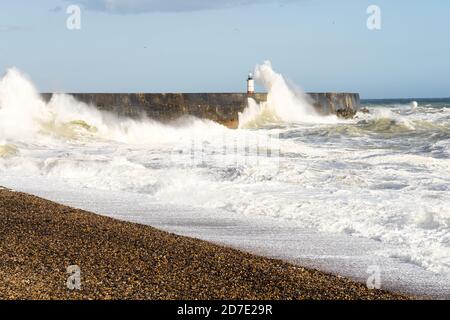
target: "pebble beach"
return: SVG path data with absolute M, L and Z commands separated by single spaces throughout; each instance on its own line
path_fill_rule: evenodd
M 269 259 L 199 240 L 175 235 L 147 226 L 121 221 L 68 207 L 33 196 L 1 188 L 0 193 L 0 299 L 171 299 L 287 299 L 291 300 L 314 299 L 404 299 L 408 297 L 379 290 L 370 290 L 364 285 L 345 278 L 299 267 L 277 260 Z M 81 272 L 81 290 L 68 290 L 66 283 L 68 277 L 67 266 L 78 265 Z

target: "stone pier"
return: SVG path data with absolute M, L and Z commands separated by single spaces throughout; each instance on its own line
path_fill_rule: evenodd
M 238 125 L 238 113 L 243 111 L 247 105 L 247 93 L 70 93 L 75 99 L 94 106 L 101 110 L 109 111 L 121 116 L 136 118 L 145 115 L 151 118 L 164 122 L 176 119 L 184 115 L 189 115 L 212 120 L 235 129 Z M 345 117 L 352 117 L 359 107 L 359 94 L 355 93 L 308 93 L 308 97 L 318 112 L 325 115 L 334 114 Z M 254 93 L 252 97 L 258 102 L 265 101 L 267 97 L 267 93 Z M 50 101 L 52 93 L 42 93 L 43 100 Z

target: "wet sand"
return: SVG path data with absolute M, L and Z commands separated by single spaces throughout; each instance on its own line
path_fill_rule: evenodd
M 121 221 L 68 207 L 33 196 L 0 188 L 0 280 L 0 299 L 7 299 L 405 299 L 403 296 L 379 290 L 368 290 L 365 285 L 340 277 L 292 265 L 278 260 L 268 259 L 195 239 L 175 235 L 144 225 Z M 81 270 L 81 290 L 69 290 L 66 285 L 68 275 L 67 267 L 71 265 L 78 265 Z

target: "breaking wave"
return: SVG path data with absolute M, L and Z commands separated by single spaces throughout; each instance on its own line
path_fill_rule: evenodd
M 267 102 L 259 104 L 250 99 L 248 108 L 239 116 L 240 129 L 232 130 L 211 121 L 189 117 L 166 124 L 144 118 L 136 120 L 120 118 L 110 113 L 100 111 L 65 94 L 57 94 L 48 102 L 43 101 L 31 81 L 16 69 L 10 69 L 0 81 L 0 183 L 6 184 L 23 176 L 49 178 L 80 188 L 86 187 L 111 191 L 139 193 L 157 203 L 174 203 L 184 207 L 200 207 L 214 214 L 229 211 L 254 218 L 266 216 L 315 230 L 368 237 L 396 247 L 387 253 L 432 271 L 450 275 L 450 200 L 449 196 L 450 174 L 450 111 L 449 104 L 369 105 L 369 113 L 358 113 L 357 119 L 342 121 L 333 116 L 324 117 L 316 113 L 303 93 L 289 86 L 283 76 L 273 71 L 268 61 L 255 69 L 256 80 L 269 90 Z M 257 161 L 247 154 L 248 147 L 257 139 L 275 140 L 276 144 L 265 146 Z M 186 161 L 199 154 L 201 160 L 186 166 Z
M 15 146 L 6 144 L 5 145 L 1 145 L 0 143 L 0 157 L 5 157 L 14 155 L 17 153 L 17 149 Z
M 84 103 L 78 101 L 69 95 L 61 94 L 55 94 L 48 103 L 43 100 L 29 79 L 16 69 L 9 69 L 0 82 L 0 137 L 7 139 L 30 141 L 40 140 L 51 137 L 59 139 L 79 140 L 84 139 L 101 139 L 134 144 L 158 144 L 177 141 L 185 136 L 187 131 L 193 133 L 198 133 L 206 131 L 222 133 L 226 128 L 212 121 L 190 117 L 180 119 L 167 124 L 144 118 L 138 120 L 127 118 L 120 118 L 112 113 L 101 111 Z
M 267 91 L 267 101 L 258 103 L 253 99 L 249 97 L 248 106 L 243 112 L 239 114 L 239 128 L 257 128 L 272 124 L 317 123 L 337 123 L 338 119 L 335 115 L 327 116 L 319 115 L 314 108 L 309 102 L 307 97 L 301 90 L 290 87 L 282 75 L 273 71 L 270 61 L 265 61 L 264 63 L 255 67 L 255 80 L 264 86 Z

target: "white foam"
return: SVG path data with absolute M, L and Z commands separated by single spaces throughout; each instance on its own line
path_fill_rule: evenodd
M 270 61 L 266 61 L 262 64 L 255 67 L 255 80 L 262 84 L 267 89 L 267 100 L 258 104 L 254 100 L 250 98 L 248 104 L 248 108 L 239 114 L 239 124 L 240 128 L 258 128 L 268 124 L 279 123 L 338 123 L 337 117 L 333 115 L 327 116 L 322 116 L 318 114 L 308 100 L 304 93 L 299 89 L 290 87 L 282 75 L 273 70 Z
M 18 151 L 0 158 L 0 172 L 4 182 L 12 184 L 24 176 L 38 182 L 46 178 L 77 190 L 87 188 L 117 193 L 124 192 L 160 205 L 176 204 L 178 208 L 200 209 L 212 217 L 224 219 L 231 214 L 246 218 L 253 223 L 267 219 L 315 231 L 369 238 L 380 243 L 376 255 L 394 257 L 445 277 L 450 274 L 450 234 L 449 209 L 450 162 L 448 156 L 434 157 L 426 153 L 415 152 L 404 144 L 420 142 L 417 133 L 424 133 L 425 148 L 432 139 L 436 140 L 435 145 L 444 156 L 450 147 L 447 139 L 449 122 L 447 109 L 430 109 L 419 106 L 413 111 L 403 108 L 371 108 L 371 114 L 361 115 L 354 121 L 331 123 L 314 113 L 303 98 L 290 89 L 283 78 L 266 63 L 256 69 L 257 79 L 267 86 L 269 93 L 267 104 L 258 105 L 253 101 L 240 117 L 244 124 L 239 130 L 231 130 L 210 121 L 188 118 L 167 125 L 147 119 L 136 120 L 122 119 L 79 102 L 66 95 L 55 95 L 48 104 L 43 101 L 30 81 L 15 69 L 10 70 L 0 82 L 0 146 L 13 146 Z M 254 161 L 247 153 L 246 147 L 264 139 L 270 141 L 262 149 L 271 151 Z M 357 134 L 347 135 L 341 128 L 358 129 Z M 377 126 L 380 120 L 399 128 Z M 190 162 L 191 155 L 201 155 L 201 161 Z M 279 123 L 275 130 L 266 125 L 272 122 Z M 243 127 L 253 127 L 259 130 L 248 130 Z M 46 187 L 35 185 L 33 190 Z M 395 141 L 400 147 L 391 146 Z

